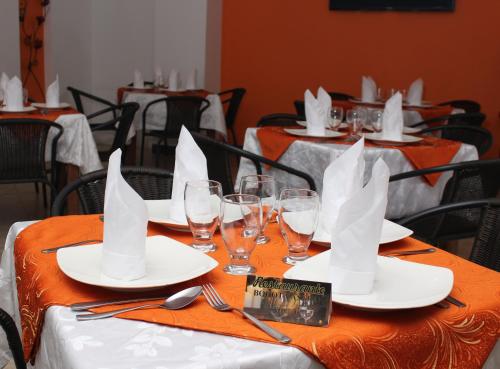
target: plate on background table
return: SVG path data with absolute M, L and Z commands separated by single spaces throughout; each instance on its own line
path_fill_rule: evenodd
M 454 278 L 453 273 L 450 269 L 400 260 L 401 259 L 378 256 L 375 281 L 373 291 L 366 295 L 352 295 L 332 293 L 332 301 L 341 304 L 361 309 L 374 310 L 393 310 L 418 308 L 432 305 L 441 301 L 447 297 L 452 290 Z M 330 249 L 304 261 L 293 267 L 283 274 L 285 278 L 322 282 L 329 282 L 329 271 Z
M 322 138 L 336 138 L 346 136 L 346 133 L 343 133 L 335 131 L 329 130 L 325 130 L 325 134 L 324 136 L 318 135 L 308 135 L 307 133 L 307 129 L 297 129 L 285 128 L 284 131 L 289 134 L 300 137 Z
M 70 107 L 70 104 L 62 102 L 57 106 L 50 106 L 50 107 L 45 103 L 32 103 L 32 106 L 41 109 L 54 110 L 61 109 L 65 109 Z
M 403 134 L 401 140 L 395 140 L 385 139 L 381 133 L 366 133 L 362 135 L 364 135 L 365 139 L 367 139 L 374 142 L 382 144 L 393 145 L 399 145 L 410 144 L 419 142 L 423 140 L 423 138 L 410 135 L 407 135 Z
M 72 279 L 86 284 L 125 292 L 142 291 L 157 289 L 162 287 L 187 281 L 208 273 L 218 265 L 217 261 L 209 256 L 168 237 L 162 236 L 154 236 L 146 238 L 146 276 L 132 281 L 119 280 L 107 277 L 101 273 L 102 244 L 95 244 L 61 249 L 57 251 L 57 262 L 62 272 Z
M 33 106 L 26 106 L 21 109 L 16 109 L 12 110 L 4 106 L 5 107 L 0 107 L 0 112 L 5 113 L 27 113 L 32 112 L 37 110 L 37 108 Z
M 406 134 L 413 134 L 421 132 L 422 129 L 420 128 L 410 127 L 404 126 L 403 129 L 403 133 Z M 374 132 L 373 128 L 371 125 L 367 125 L 362 128 L 364 129 L 373 132 Z
M 403 103 L 403 107 L 416 108 L 432 108 L 435 106 L 430 102 L 426 101 L 422 101 L 421 104 L 417 104 Z
M 170 208 L 171 202 L 170 198 L 165 200 L 147 200 L 145 201 L 148 211 L 149 216 L 148 220 L 155 223 L 159 223 L 167 226 L 172 229 L 184 231 L 189 231 L 189 226 L 187 220 L 180 222 L 176 220 L 170 218 Z
M 350 99 L 349 101 L 356 104 L 365 105 L 370 105 L 383 106 L 385 103 L 381 101 L 369 102 L 363 101 L 360 99 Z
M 401 240 L 410 236 L 414 233 L 412 230 L 393 222 L 386 219 L 384 219 L 381 236 L 380 244 L 384 244 L 393 242 Z M 313 237 L 312 242 L 326 247 L 330 247 L 331 243 L 331 237 L 329 233 L 325 231 L 319 226 Z
M 162 88 L 161 90 L 166 92 L 175 93 L 180 93 L 188 91 L 187 89 L 183 89 L 171 90 L 167 88 Z
M 297 124 L 303 127 L 307 127 L 307 122 L 305 121 L 296 121 Z M 341 123 L 339 127 L 336 129 L 346 129 L 348 128 L 348 124 L 346 123 Z M 326 128 L 329 129 L 331 128 Z

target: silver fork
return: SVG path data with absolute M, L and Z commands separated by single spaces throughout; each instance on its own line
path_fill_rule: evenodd
M 281 333 L 253 316 L 242 310 L 231 306 L 224 301 L 210 283 L 202 285 L 203 293 L 207 301 L 211 307 L 219 311 L 225 312 L 234 310 L 240 313 L 249 320 L 255 325 L 269 335 L 279 341 L 283 343 L 287 343 L 291 342 L 291 338 Z

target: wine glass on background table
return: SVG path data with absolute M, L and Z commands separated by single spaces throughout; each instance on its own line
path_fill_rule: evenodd
M 319 196 L 315 191 L 304 189 L 282 189 L 280 196 L 278 208 L 279 217 L 278 215 L 280 229 L 288 247 L 288 255 L 283 260 L 285 263 L 294 265 L 308 258 L 307 252 L 317 226 L 319 216 L 320 202 Z
M 230 259 L 230 263 L 223 268 L 224 272 L 234 275 L 247 275 L 255 272 L 255 267 L 251 266 L 249 262 L 250 256 L 256 246 L 256 239 L 260 232 L 260 221 L 262 209 L 261 205 L 261 201 L 258 196 L 245 194 L 234 194 L 224 196 L 221 203 L 220 216 L 221 220 L 220 229 L 223 240 Z
M 346 119 L 348 126 L 348 130 L 349 134 L 347 138 L 347 141 L 356 141 L 362 136 L 360 136 L 363 126 L 362 121 L 359 110 L 355 109 L 351 109 L 353 110 L 348 110 L 346 115 Z
M 193 235 L 193 242 L 191 246 L 196 249 L 205 253 L 215 251 L 216 247 L 212 239 L 214 232 L 219 224 L 220 204 L 222 196 L 222 188 L 220 182 L 209 180 L 198 180 L 196 181 L 188 181 L 185 188 L 184 201 L 186 217 L 191 231 Z
M 371 112 L 371 125 L 374 132 L 381 132 L 383 128 L 383 111 L 381 110 L 375 110 Z
M 240 187 L 240 194 L 246 194 L 258 196 L 260 198 L 262 207 L 262 214 L 260 223 L 261 227 L 260 233 L 256 241 L 258 245 L 267 244 L 270 238 L 264 235 L 264 231 L 268 223 L 272 216 L 274 210 L 276 199 L 276 182 L 272 176 L 262 175 L 248 175 L 241 178 Z
M 339 107 L 333 106 L 331 110 L 331 118 L 329 128 L 335 131 L 337 131 L 341 124 L 344 117 L 344 111 L 342 107 Z

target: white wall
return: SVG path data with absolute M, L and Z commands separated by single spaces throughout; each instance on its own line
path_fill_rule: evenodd
M 16 75 L 20 76 L 20 55 L 19 42 L 20 38 L 19 33 L 19 5 L 18 0 L 1 0 L 0 11 L 0 50 L 2 50 L 0 58 L 0 72 L 6 72 L 9 76 Z

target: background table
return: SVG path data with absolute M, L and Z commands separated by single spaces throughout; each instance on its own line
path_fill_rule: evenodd
M 443 173 L 438 182 L 435 186 L 430 186 L 421 176 L 390 183 L 389 188 L 389 201 L 386 214 L 388 219 L 396 219 L 439 205 L 447 181 L 451 178 L 451 173 Z M 351 146 L 343 144 L 317 143 L 303 141 L 297 139 L 279 159 L 280 163 L 309 174 L 315 181 L 318 192 L 322 193 L 322 184 L 324 171 L 330 163 L 331 157 L 337 158 Z M 391 175 L 416 170 L 400 150 L 380 147 L 365 147 L 364 156 L 366 162 L 364 178 L 366 183 L 371 176 L 372 167 L 378 158 L 382 157 L 389 167 Z M 276 178 L 279 188 L 288 187 L 307 188 L 307 183 L 303 179 L 279 170 L 272 169 L 267 172 Z M 263 155 L 256 134 L 258 128 L 249 128 L 246 132 L 244 144 L 244 149 L 259 155 Z M 474 160 L 478 159 L 477 149 L 472 145 L 462 144 L 458 152 L 453 159 L 452 163 Z M 242 175 L 255 174 L 255 168 L 252 162 L 247 159 L 241 159 L 236 181 L 237 186 Z

